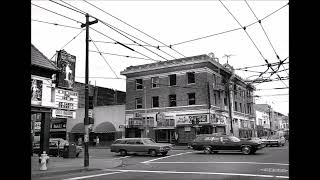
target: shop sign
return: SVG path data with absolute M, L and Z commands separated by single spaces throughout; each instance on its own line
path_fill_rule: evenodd
M 37 120 L 34 124 L 34 130 L 36 131 L 40 131 L 41 129 L 41 122 L 40 121 L 38 122 Z
M 76 57 L 70 54 L 63 50 L 59 50 L 61 51 L 57 51 L 57 67 L 61 70 L 57 75 L 57 86 L 60 87 L 71 89 L 72 89 L 74 85 L 75 75 L 75 67 Z
M 187 131 L 191 131 L 191 127 L 185 127 L 184 130 Z
M 56 88 L 55 91 L 55 103 L 56 107 L 60 109 L 75 110 L 78 108 L 78 93 L 74 91 L 67 90 Z
M 41 105 L 42 97 L 42 89 L 43 81 L 41 80 L 35 79 L 31 79 L 31 104 L 36 105 Z
M 65 129 L 66 127 L 66 122 L 61 122 L 59 123 L 53 123 L 51 127 L 53 129 Z
M 176 125 L 177 123 L 177 125 L 186 124 L 192 124 L 192 121 L 197 122 L 198 120 L 199 124 L 209 123 L 208 122 L 208 115 L 206 114 L 197 114 L 193 115 L 176 115 L 177 119 Z
M 71 118 L 76 119 L 76 113 L 75 111 L 71 111 L 59 109 L 52 109 L 52 117 L 55 118 Z

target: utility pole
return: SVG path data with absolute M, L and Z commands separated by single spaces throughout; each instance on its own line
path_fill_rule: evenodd
M 232 91 L 230 86 L 232 86 L 232 83 L 231 83 L 234 76 L 234 72 L 232 69 L 232 73 L 227 83 L 227 87 L 228 95 L 229 109 L 230 125 L 230 129 L 231 127 L 230 132 L 232 136 L 234 132 L 233 131 L 233 121 L 232 123 L 233 119 L 233 98 Z
M 85 112 L 84 125 L 85 129 L 84 142 L 84 167 L 88 167 L 89 165 L 89 154 L 88 150 L 89 136 L 89 119 L 88 115 L 89 105 L 89 86 L 88 82 L 89 80 L 89 25 L 94 24 L 98 22 L 98 20 L 97 20 L 90 22 L 89 21 L 89 15 L 90 14 L 86 13 L 86 23 L 81 25 L 81 28 L 86 27 L 86 53 L 85 72 Z

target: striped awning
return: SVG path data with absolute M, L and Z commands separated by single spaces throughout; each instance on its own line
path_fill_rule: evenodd
M 116 128 L 115 127 L 112 123 L 108 122 L 104 122 L 96 126 L 95 130 L 94 128 L 94 133 L 107 133 L 116 132 Z
M 85 133 L 84 124 L 83 123 L 79 123 L 77 124 L 71 129 L 70 133 L 83 133 L 84 134 Z

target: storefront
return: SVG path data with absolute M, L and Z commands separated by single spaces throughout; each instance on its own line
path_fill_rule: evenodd
M 66 118 L 54 118 L 51 120 L 50 129 L 50 138 L 59 138 L 66 139 L 66 120 L 67 122 Z
M 175 143 L 176 140 L 175 135 L 175 120 L 174 116 L 169 115 L 171 116 L 164 114 L 166 113 L 157 113 L 156 116 L 156 120 L 157 124 L 155 128 L 154 127 L 155 135 L 155 140 L 156 142 L 165 143 Z

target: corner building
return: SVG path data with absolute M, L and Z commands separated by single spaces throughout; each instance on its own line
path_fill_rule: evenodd
M 228 109 L 228 91 L 226 91 L 227 84 L 226 83 L 232 72 L 213 58 L 206 55 L 199 55 L 185 58 L 162 62 L 127 67 L 121 74 L 127 76 L 126 86 L 125 137 L 149 137 L 154 139 L 158 142 L 164 142 L 182 144 L 186 144 L 196 137 L 197 134 L 209 134 L 214 133 L 229 134 L 230 130 L 230 121 Z M 248 113 L 244 109 L 252 107 L 244 102 L 241 106 L 241 112 L 236 116 L 249 121 Z M 232 83 L 237 84 L 239 80 L 243 84 L 243 99 L 248 91 L 253 92 L 237 75 Z M 238 128 L 234 124 L 233 129 Z

